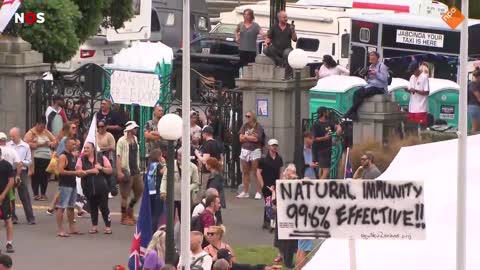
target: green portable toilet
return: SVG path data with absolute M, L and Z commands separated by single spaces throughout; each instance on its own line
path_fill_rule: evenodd
M 366 85 L 366 81 L 361 78 L 353 76 L 333 75 L 318 80 L 317 85 L 310 89 L 309 93 L 310 97 L 310 114 L 315 113 L 319 107 L 325 107 L 336 111 L 343 115 L 349 110 L 353 103 L 353 95 L 356 90 Z
M 409 81 L 406 80 L 401 78 L 392 78 L 392 83 L 388 86 L 388 90 L 389 92 L 392 96 L 394 101 L 398 103 L 400 107 L 403 111 L 408 112 L 409 103 L 411 94 L 406 91 L 409 87 Z
M 450 126 L 458 127 L 459 105 L 459 85 L 452 81 L 443 79 L 431 78 L 429 80 L 430 91 L 429 98 L 429 111 L 433 116 L 435 120 L 445 120 Z

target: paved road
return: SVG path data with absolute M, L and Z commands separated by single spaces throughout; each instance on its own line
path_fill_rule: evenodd
M 126 263 L 128 256 L 134 228 L 120 225 L 119 220 L 120 210 L 118 197 L 110 200 L 113 222 L 112 226 L 113 235 L 99 234 L 95 235 L 73 236 L 69 238 L 62 238 L 56 237 L 56 227 L 55 218 L 45 214 L 48 203 L 35 202 L 34 208 L 37 221 L 37 225 L 27 225 L 24 218 L 23 209 L 17 205 L 17 214 L 20 220 L 20 224 L 14 226 L 14 246 L 17 252 L 12 255 L 15 270 L 39 269 L 60 270 L 111 269 L 113 265 Z M 226 240 L 233 245 L 271 245 L 273 235 L 263 232 L 260 225 L 262 219 L 263 201 L 247 200 L 239 200 L 234 198 L 234 193 L 229 191 L 227 195 L 228 209 L 223 210 L 227 231 Z M 77 219 L 78 229 L 86 233 L 90 225 L 90 219 Z M 5 236 L 5 231 L 2 227 L 0 231 L 1 250 L 4 250 Z M 52 183 L 49 187 L 49 197 L 53 197 L 53 192 L 56 188 L 56 184 Z M 100 216 L 99 229 L 103 232 L 103 222 Z

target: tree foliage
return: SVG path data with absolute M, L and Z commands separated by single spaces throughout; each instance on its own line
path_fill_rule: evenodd
M 58 62 L 65 62 L 72 58 L 76 53 L 80 45 L 76 30 L 81 14 L 76 4 L 70 0 L 52 0 L 46 1 L 42 0 L 22 1 L 21 12 L 32 12 L 37 13 L 41 12 L 45 13 L 45 22 L 42 24 L 24 24 L 18 31 L 20 36 L 26 41 L 32 44 L 33 49 L 43 53 L 44 61 L 49 63 Z
M 103 9 L 103 13 L 104 19 L 102 26 L 107 27 L 111 27 L 117 29 L 124 27 L 124 22 L 130 20 L 134 15 L 133 5 L 132 0 L 104 0 L 106 3 Z
M 124 27 L 124 22 L 129 20 L 134 16 L 132 0 L 30 0 L 28 1 L 22 1 L 22 5 L 19 12 L 32 12 L 37 13 L 42 11 L 45 15 L 45 23 L 28 25 L 30 24 L 17 25 L 10 23 L 6 33 L 13 35 L 20 35 L 23 39 L 32 44 L 32 48 L 44 54 L 44 62 L 52 63 L 65 62 L 71 59 L 78 51 L 80 45 L 85 42 L 88 38 L 96 34 L 101 26 L 107 27 L 120 28 Z

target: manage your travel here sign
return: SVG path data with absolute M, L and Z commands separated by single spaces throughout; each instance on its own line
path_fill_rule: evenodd
M 311 239 L 322 238 L 378 240 L 424 240 L 426 236 L 426 228 L 423 181 L 392 181 L 370 180 L 278 180 L 276 187 L 278 235 L 280 239 Z

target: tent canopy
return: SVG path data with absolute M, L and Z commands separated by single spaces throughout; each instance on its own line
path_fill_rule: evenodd
M 458 140 L 451 140 L 402 148 L 388 169 L 377 179 L 386 180 L 423 180 L 425 189 L 425 207 L 427 232 L 427 241 L 376 241 L 356 240 L 357 262 L 357 270 L 423 270 L 427 269 L 444 270 L 450 270 L 455 269 L 456 240 L 456 200 L 457 146 Z M 480 231 L 480 197 L 478 193 L 480 189 L 478 178 L 480 174 L 480 135 L 468 137 L 467 195 L 467 269 L 480 269 L 480 257 L 476 254 L 480 248 Z M 349 245 L 348 240 L 340 240 L 328 239 L 321 247 L 311 260 L 303 269 L 308 270 L 349 270 Z
M 105 68 L 111 69 L 128 70 L 133 71 L 154 73 L 159 63 L 171 64 L 173 57 L 173 49 L 160 42 L 141 42 L 137 41 L 132 43 L 131 47 L 123 49 L 113 57 L 113 63 L 105 65 Z

